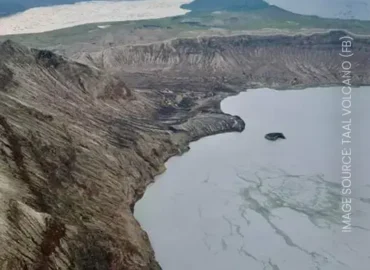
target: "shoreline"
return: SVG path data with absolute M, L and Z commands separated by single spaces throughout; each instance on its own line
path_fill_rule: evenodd
M 238 119 L 242 122 L 243 128 L 239 131 L 233 129 L 227 130 L 221 130 L 213 134 L 203 136 L 194 138 L 192 138 L 185 144 L 183 146 L 185 150 L 175 154 L 169 156 L 165 158 L 163 163 L 164 169 L 158 173 L 154 175 L 153 179 L 148 184 L 145 188 L 143 193 L 138 194 L 138 199 L 136 199 L 131 208 L 133 214 L 135 213 L 134 208 L 137 202 L 141 200 L 145 193 L 148 187 L 156 182 L 156 178 L 160 176 L 166 172 L 167 168 L 166 163 L 172 158 L 176 157 L 180 157 L 190 151 L 191 151 L 191 144 L 198 142 L 201 140 L 211 136 L 215 136 L 228 133 L 241 133 L 245 131 L 246 122 L 240 116 L 236 115 L 232 115 L 228 113 L 223 111 L 221 107 L 223 102 L 228 98 L 235 97 L 250 90 L 267 89 L 278 91 L 302 91 L 313 88 L 325 88 L 340 87 L 343 85 L 340 83 L 336 84 L 322 84 L 314 85 L 310 84 L 304 85 L 300 87 L 294 87 L 282 86 L 277 88 L 267 87 L 259 87 L 246 89 L 236 93 L 228 95 L 220 100 L 218 105 L 219 105 L 221 109 L 221 113 L 224 115 L 230 116 Z M 370 87 L 370 83 L 366 84 L 356 85 L 352 88 Z
M 165 258 L 166 257 L 168 253 L 168 249 L 163 248 L 164 244 L 159 240 L 158 236 L 159 236 L 158 232 L 160 232 L 157 227 L 156 231 L 156 226 L 161 226 L 161 222 L 152 222 L 153 218 L 153 213 L 152 215 L 148 214 L 148 218 L 143 218 L 147 212 L 150 213 L 151 208 L 150 204 L 153 203 L 155 204 L 155 200 L 158 196 L 159 193 L 161 189 L 160 187 L 166 187 L 162 189 L 165 190 L 163 197 L 167 197 L 164 194 L 168 193 L 167 196 L 168 197 L 168 194 L 178 194 L 173 190 L 174 185 L 168 185 L 168 181 L 173 181 L 171 180 L 175 178 L 178 172 L 177 169 L 175 174 L 173 169 L 172 172 L 168 175 L 163 178 L 157 178 L 159 176 L 156 176 L 156 180 L 155 180 L 153 184 L 149 185 L 148 185 L 147 189 L 152 187 L 152 185 L 156 184 L 158 180 L 163 181 L 155 188 L 153 188 L 153 192 L 146 198 L 145 203 L 143 203 L 139 208 L 138 206 L 138 210 L 141 210 L 139 214 L 136 216 L 134 211 L 134 215 L 135 219 L 140 220 L 140 217 L 142 218 L 141 221 L 144 221 L 142 225 L 141 226 L 142 230 L 146 226 L 145 230 L 152 231 L 153 235 L 151 241 L 151 245 L 153 241 L 153 243 L 157 250 L 153 250 L 156 251 L 154 252 L 161 251 L 160 258 L 159 258 L 162 262 L 162 263 L 166 263 L 167 262 Z M 333 87 L 323 87 L 322 88 L 324 89 L 319 89 L 324 91 L 328 88 L 328 90 L 331 88 L 337 88 L 336 90 L 340 89 L 341 85 L 339 84 Z M 176 158 L 176 162 L 173 162 L 172 165 L 181 163 L 180 157 L 175 156 L 174 158 Z M 185 187 L 189 187 L 189 190 L 187 189 L 183 192 L 186 194 L 186 192 L 191 190 L 193 190 L 192 189 L 194 185 L 193 184 L 189 184 Z M 193 148 L 197 148 L 198 152 L 200 148 L 205 153 L 207 153 L 207 148 L 201 147 L 198 144 L 198 147 Z M 316 88 L 318 87 L 305 87 L 304 90 L 308 91 Z M 221 101 L 224 102 L 229 98 L 236 98 L 236 96 L 229 96 L 223 100 Z M 301 91 L 301 89 L 287 89 L 289 92 L 289 90 L 296 91 Z M 172 224 L 167 222 L 171 222 L 171 218 L 170 217 L 165 223 L 168 224 Z M 196 169 L 197 165 L 193 165 L 195 166 L 193 168 L 190 164 L 190 169 L 191 167 L 193 172 L 194 168 L 197 171 Z M 189 146 L 191 150 L 193 146 L 192 144 L 196 142 L 191 142 Z M 185 167 L 181 165 L 177 167 L 181 168 L 180 173 L 182 168 L 183 171 Z M 168 167 L 168 160 L 164 166 Z M 163 182 L 167 182 L 167 187 L 163 184 Z M 242 91 L 237 95 L 242 94 L 246 92 Z M 257 91 L 260 89 L 254 89 L 250 91 Z M 233 112 L 224 111 L 224 113 L 231 113 Z M 155 226 L 151 227 L 152 223 L 156 224 L 155 225 Z M 163 213 L 171 213 L 164 210 L 165 212 Z M 211 169 L 212 178 L 213 177 L 213 173 Z M 199 175 L 204 175 L 204 171 L 202 171 L 203 173 Z M 184 195 L 187 196 L 191 197 L 191 195 L 187 194 L 188 195 Z M 360 86 L 360 88 L 365 87 L 367 86 Z M 278 94 L 284 95 L 284 93 L 280 93 Z M 154 213 L 156 213 L 155 207 L 154 209 Z M 161 267 L 162 265 L 160 261 L 159 263 Z M 202 144 L 205 145 L 209 145 L 206 143 Z M 163 200 L 162 196 L 160 200 L 161 201 Z M 161 206 L 156 208 L 161 209 Z M 177 209 L 183 209 L 178 207 L 177 207 Z M 222 153 L 219 155 L 224 156 Z M 157 196 L 153 196 L 154 193 Z M 245 90 L 248 92 L 249 89 Z M 180 188 L 176 191 L 181 190 Z M 246 98 L 246 93 L 244 97 Z M 196 161 L 195 164 L 198 164 Z M 188 164 L 190 163 L 186 163 L 184 164 Z M 210 163 L 211 165 L 214 163 Z M 169 186 L 172 188 L 168 188 Z M 167 268 L 164 269 L 168 269 L 168 266 Z M 214 146 L 214 144 L 211 145 Z M 148 209 L 145 208 L 148 207 Z M 145 209 L 145 211 L 142 210 Z M 151 236 L 150 233 L 149 236 Z M 263 89 L 265 88 L 260 88 Z M 194 158 L 194 153 L 193 156 Z M 165 181 L 163 180 L 166 179 Z M 200 179 L 199 182 L 201 181 Z M 175 184 L 176 186 L 176 181 Z M 167 192 L 170 191 L 172 192 Z
M 163 165 L 163 170 L 154 176 L 152 180 L 146 186 L 142 193 L 140 193 L 131 207 L 132 214 L 142 230 L 149 235 L 149 233 L 144 229 L 135 216 L 135 207 L 138 202 L 142 199 L 150 186 L 156 184 L 158 177 L 166 173 L 167 169 L 167 164 L 172 158 L 181 157 L 185 154 L 191 151 L 191 145 L 209 137 L 224 134 L 236 132 L 241 133 L 245 132 L 245 127 L 246 123 L 240 116 L 236 115 L 231 115 L 238 118 L 242 121 L 244 125 L 241 131 L 230 130 L 222 131 L 210 135 L 206 135 L 202 137 L 191 139 L 185 146 L 187 150 L 170 156 L 165 159 Z M 303 91 L 314 88 L 325 88 L 340 87 L 343 85 L 340 83 L 336 84 L 331 84 L 311 85 L 307 84 L 300 87 L 293 87 L 282 86 L 278 88 L 265 87 L 251 88 L 242 90 L 237 93 L 228 95 L 219 101 L 219 105 L 222 113 L 226 115 L 230 115 L 230 114 L 222 110 L 222 102 L 229 98 L 235 97 L 250 90 L 266 89 L 265 88 L 277 91 Z M 353 86 L 354 88 L 369 87 L 370 84 L 359 85 Z M 152 249 L 155 251 L 153 248 L 151 241 L 149 241 Z
M 111 2 L 103 1 L 81 2 L 70 4 L 32 8 L 25 11 L 14 14 L 4 17 L 0 17 L 0 36 L 41 33 L 59 30 L 87 24 L 132 21 L 147 19 L 156 19 L 184 15 L 190 11 L 183 9 L 180 6 L 189 2 L 189 0 L 142 0 L 140 1 L 129 1 Z

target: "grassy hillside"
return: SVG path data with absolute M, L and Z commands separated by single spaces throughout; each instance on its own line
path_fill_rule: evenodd
M 182 9 L 183 8 L 191 10 L 195 12 L 200 11 L 202 12 L 207 11 L 218 11 L 222 10 L 233 11 L 241 11 L 259 9 L 265 8 L 269 6 L 265 1 L 261 0 L 196 0 L 190 3 L 182 5 Z
M 109 23 L 110 27 L 103 29 L 96 27 L 102 24 L 88 24 L 65 29 L 42 33 L 0 37 L 0 41 L 10 38 L 14 40 L 30 46 L 41 47 L 50 47 L 59 45 L 66 46 L 79 43 L 80 49 L 85 49 L 87 43 L 90 46 L 97 46 L 106 45 L 110 43 L 114 44 L 151 42 L 181 36 L 196 36 L 204 33 L 210 30 L 218 30 L 230 33 L 234 31 L 270 29 L 286 30 L 292 32 L 300 31 L 303 29 L 343 29 L 360 34 L 370 34 L 370 21 L 327 19 L 311 16 L 298 15 L 281 9 L 274 6 L 269 6 L 268 8 L 239 12 L 226 11 L 222 12 L 193 12 L 186 15 L 160 19 L 145 20 L 128 22 L 115 22 Z

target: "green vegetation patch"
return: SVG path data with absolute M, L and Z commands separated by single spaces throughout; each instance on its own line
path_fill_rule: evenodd
M 180 7 L 190 10 L 194 12 L 199 12 L 220 11 L 244 11 L 260 9 L 267 8 L 269 4 L 262 0 L 196 0 L 188 4 L 185 4 Z
M 233 34 L 233 31 L 254 30 L 268 29 L 287 30 L 291 32 L 298 32 L 302 30 L 313 29 L 341 29 L 360 34 L 370 34 L 370 21 L 331 19 L 327 19 L 314 16 L 300 15 L 289 12 L 275 6 L 268 6 L 267 8 L 257 9 L 239 12 L 235 11 L 220 11 L 206 12 L 194 11 L 185 15 L 158 19 L 152 19 L 137 21 L 116 22 L 88 24 L 44 33 L 7 36 L 0 37 L 0 42 L 9 39 L 22 43 L 28 46 L 48 48 L 53 47 L 65 48 L 71 45 L 75 45 L 75 51 L 80 51 L 86 49 L 90 46 L 95 46 L 99 48 L 108 44 L 122 44 L 144 42 L 151 42 L 178 37 L 189 37 L 207 33 L 210 30 L 218 30 Z M 100 24 L 106 26 L 105 28 L 99 28 Z

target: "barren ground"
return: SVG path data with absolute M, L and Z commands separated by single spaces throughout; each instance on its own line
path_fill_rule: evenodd
M 153 270 L 160 269 L 146 234 L 132 215 L 134 205 L 157 174 L 165 170 L 164 163 L 170 157 L 187 151 L 190 142 L 209 135 L 244 129 L 244 121 L 238 117 L 225 114 L 220 110 L 220 101 L 227 96 L 234 95 L 247 88 L 265 87 L 276 88 L 296 88 L 319 85 L 337 85 L 341 83 L 340 69 L 342 60 L 338 55 L 340 48 L 339 38 L 348 33 L 335 32 L 306 35 L 247 35 L 215 37 L 182 38 L 148 44 L 118 46 L 94 52 L 76 55 L 77 62 L 45 50 L 30 49 L 10 41 L 0 44 L 0 270 L 86 269 Z M 370 85 L 370 38 L 356 36 L 352 84 L 357 85 Z

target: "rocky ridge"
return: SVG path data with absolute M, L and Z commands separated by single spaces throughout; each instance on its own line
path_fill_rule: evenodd
M 109 72 L 72 61 L 48 51 L 29 49 L 9 41 L 2 44 L 0 50 L 0 183 L 0 222 L 1 234 L 0 269 L 159 269 L 145 233 L 141 231 L 132 214 L 133 205 L 156 175 L 164 170 L 163 162 L 171 156 L 181 153 L 194 138 L 229 130 L 241 131 L 245 125 L 240 118 L 222 114 L 219 110 L 200 105 L 195 109 L 182 108 L 174 108 L 167 104 L 163 92 L 129 89 L 121 78 Z M 187 118 L 185 112 L 174 115 L 172 111 L 184 111 L 192 110 Z

